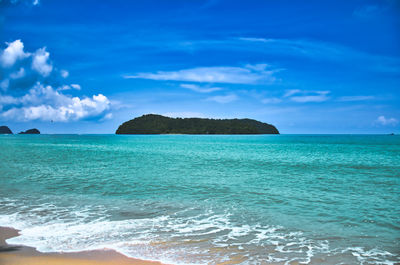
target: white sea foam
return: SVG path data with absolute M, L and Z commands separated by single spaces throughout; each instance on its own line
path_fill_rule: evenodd
M 378 249 L 374 248 L 375 249 L 366 250 L 365 248 L 359 247 L 350 247 L 352 248 L 347 248 L 341 251 L 343 253 L 349 252 L 355 257 L 356 257 L 360 264 L 380 264 L 391 265 L 398 264 L 400 261 L 400 257 L 397 257 L 397 261 L 393 260 L 396 259 L 395 255 L 387 251 L 382 251 Z
M 47 203 L 28 207 L 11 200 L 3 200 L 1 206 L 10 213 L 0 215 L 0 226 L 10 226 L 20 230 L 20 236 L 8 239 L 6 243 L 32 246 L 43 252 L 70 252 L 99 249 L 113 249 L 128 256 L 142 259 L 157 260 L 165 263 L 182 264 L 207 264 L 226 261 L 236 256 L 244 257 L 242 264 L 257 264 L 262 261 L 280 264 L 288 264 L 294 262 L 308 265 L 316 255 L 352 254 L 353 263 L 366 264 L 395 264 L 398 259 L 394 254 L 376 249 L 368 249 L 357 247 L 342 249 L 331 249 L 327 240 L 317 240 L 309 238 L 301 231 L 290 231 L 280 226 L 268 226 L 259 224 L 251 225 L 237 224 L 229 213 L 223 213 L 217 214 L 212 211 L 205 211 L 200 214 L 190 215 L 187 209 L 168 215 L 161 215 L 156 217 L 135 219 L 113 220 L 105 206 L 71 206 L 66 208 Z M 19 210 L 13 213 L 13 208 Z

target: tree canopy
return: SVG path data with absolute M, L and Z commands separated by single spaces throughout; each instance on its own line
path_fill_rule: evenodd
M 273 125 L 250 119 L 216 119 L 194 118 L 172 118 L 154 114 L 148 114 L 135 118 L 120 125 L 115 134 L 279 134 L 279 132 Z

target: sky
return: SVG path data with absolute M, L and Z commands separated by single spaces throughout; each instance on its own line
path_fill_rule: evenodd
M 0 125 L 7 125 L 14 133 L 36 127 L 43 133 L 114 133 L 121 123 L 144 114 L 152 113 L 175 117 L 236 118 L 250 118 L 273 124 L 284 134 L 317 134 L 400 133 L 400 0 L 292 1 L 180 0 L 136 1 L 114 0 L 0 0 Z

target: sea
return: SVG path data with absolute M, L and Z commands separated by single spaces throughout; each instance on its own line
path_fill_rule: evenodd
M 400 264 L 400 136 L 394 135 L 1 135 L 0 140 L 0 225 L 20 229 L 20 236 L 6 240 L 10 244 L 31 246 L 42 252 L 72 252 L 97 249 L 112 249 L 131 257 L 173 264 Z

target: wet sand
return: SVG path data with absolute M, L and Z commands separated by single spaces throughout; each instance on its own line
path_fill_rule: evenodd
M 22 246 L 8 245 L 5 240 L 12 237 L 18 236 L 18 231 L 12 228 L 4 227 L 0 227 L 0 265 L 77 265 L 109 265 L 113 264 L 130 265 L 162 265 L 160 262 L 146 261 L 130 258 L 123 255 L 113 250 L 106 250 L 108 249 L 101 250 L 87 251 L 72 253 L 43 253 L 39 252 L 33 248 Z

